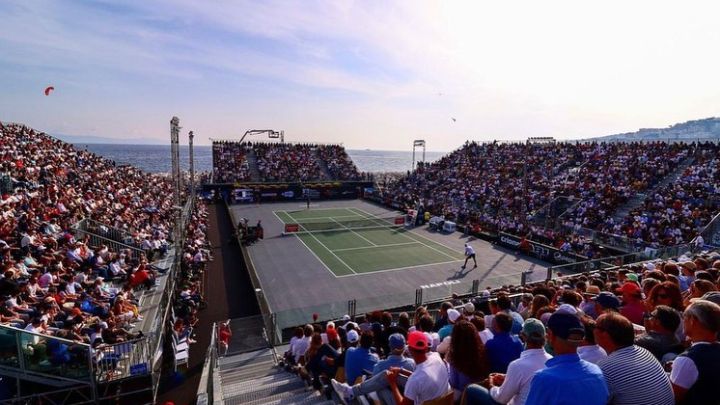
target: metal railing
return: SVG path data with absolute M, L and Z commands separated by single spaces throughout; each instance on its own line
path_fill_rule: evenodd
M 214 403 L 214 389 L 213 378 L 215 373 L 217 362 L 218 353 L 217 342 L 217 323 L 213 323 L 211 334 L 211 340 L 207 352 L 198 388 L 196 404 L 199 405 L 206 405 Z
M 705 245 L 709 245 L 715 247 L 720 247 L 720 213 L 717 213 L 713 218 L 703 229 L 700 233 L 704 239 Z M 695 239 L 693 239 L 693 243 L 695 243 Z
M 109 238 L 95 233 L 89 228 L 85 226 L 85 222 L 89 219 L 83 219 L 71 227 L 74 231 L 76 239 L 81 240 L 87 237 L 89 240 L 89 244 L 93 246 L 98 246 L 102 244 L 108 247 L 109 250 L 119 252 L 124 250 L 129 252 L 131 258 L 136 259 L 145 252 L 138 247 L 133 245 L 129 245 Z

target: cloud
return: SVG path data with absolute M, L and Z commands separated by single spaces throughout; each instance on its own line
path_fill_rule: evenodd
M 0 3 L 4 26 L 0 33 L 2 86 L 8 97 L 0 101 L 0 110 L 12 120 L 20 118 L 52 128 L 117 136 L 147 128 L 147 136 L 165 138 L 167 116 L 183 113 L 189 121 L 211 134 L 242 132 L 237 125 L 284 125 L 299 136 L 341 141 L 354 147 L 400 148 L 418 135 L 433 136 L 441 149 L 450 150 L 468 139 L 514 139 L 545 135 L 572 138 L 626 131 L 711 115 L 720 101 L 719 56 L 714 50 L 720 35 L 714 16 L 720 11 L 715 3 L 605 2 L 601 6 L 562 0 L 553 3 L 462 1 L 222 1 L 206 2 L 185 0 L 64 2 L 19 0 Z M 62 105 L 48 104 L 39 110 L 33 91 L 49 80 L 61 81 L 57 99 L 64 97 Z M 450 126 L 449 116 L 459 119 Z

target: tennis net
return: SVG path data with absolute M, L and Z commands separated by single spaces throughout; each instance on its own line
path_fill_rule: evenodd
M 403 227 L 405 221 L 403 216 L 396 215 L 384 217 L 375 217 L 361 218 L 349 220 L 337 220 L 324 218 L 316 221 L 308 221 L 308 220 L 285 224 L 285 233 L 329 232 L 332 231 L 349 231 L 366 229 L 389 228 Z

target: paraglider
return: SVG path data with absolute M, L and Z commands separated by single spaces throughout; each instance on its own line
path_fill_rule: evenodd
M 50 92 L 54 91 L 54 87 L 52 86 L 48 86 L 50 87 L 47 87 L 44 91 L 45 96 L 49 96 Z

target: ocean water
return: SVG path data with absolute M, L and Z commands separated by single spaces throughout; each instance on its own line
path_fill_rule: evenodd
M 76 148 L 85 149 L 114 161 L 118 164 L 130 164 L 148 172 L 157 173 L 169 172 L 171 168 L 171 156 L 170 145 L 126 145 L 104 144 L 75 144 Z M 360 171 L 365 172 L 404 172 L 412 168 L 412 151 L 349 150 L 348 153 Z M 210 146 L 194 146 L 195 171 L 209 171 L 212 167 L 212 154 Z M 187 145 L 182 145 L 180 150 L 181 160 L 181 167 L 186 171 L 189 165 L 188 150 Z M 447 152 L 426 152 L 426 161 L 433 162 L 444 156 Z M 422 158 L 422 153 L 416 153 L 416 161 Z

